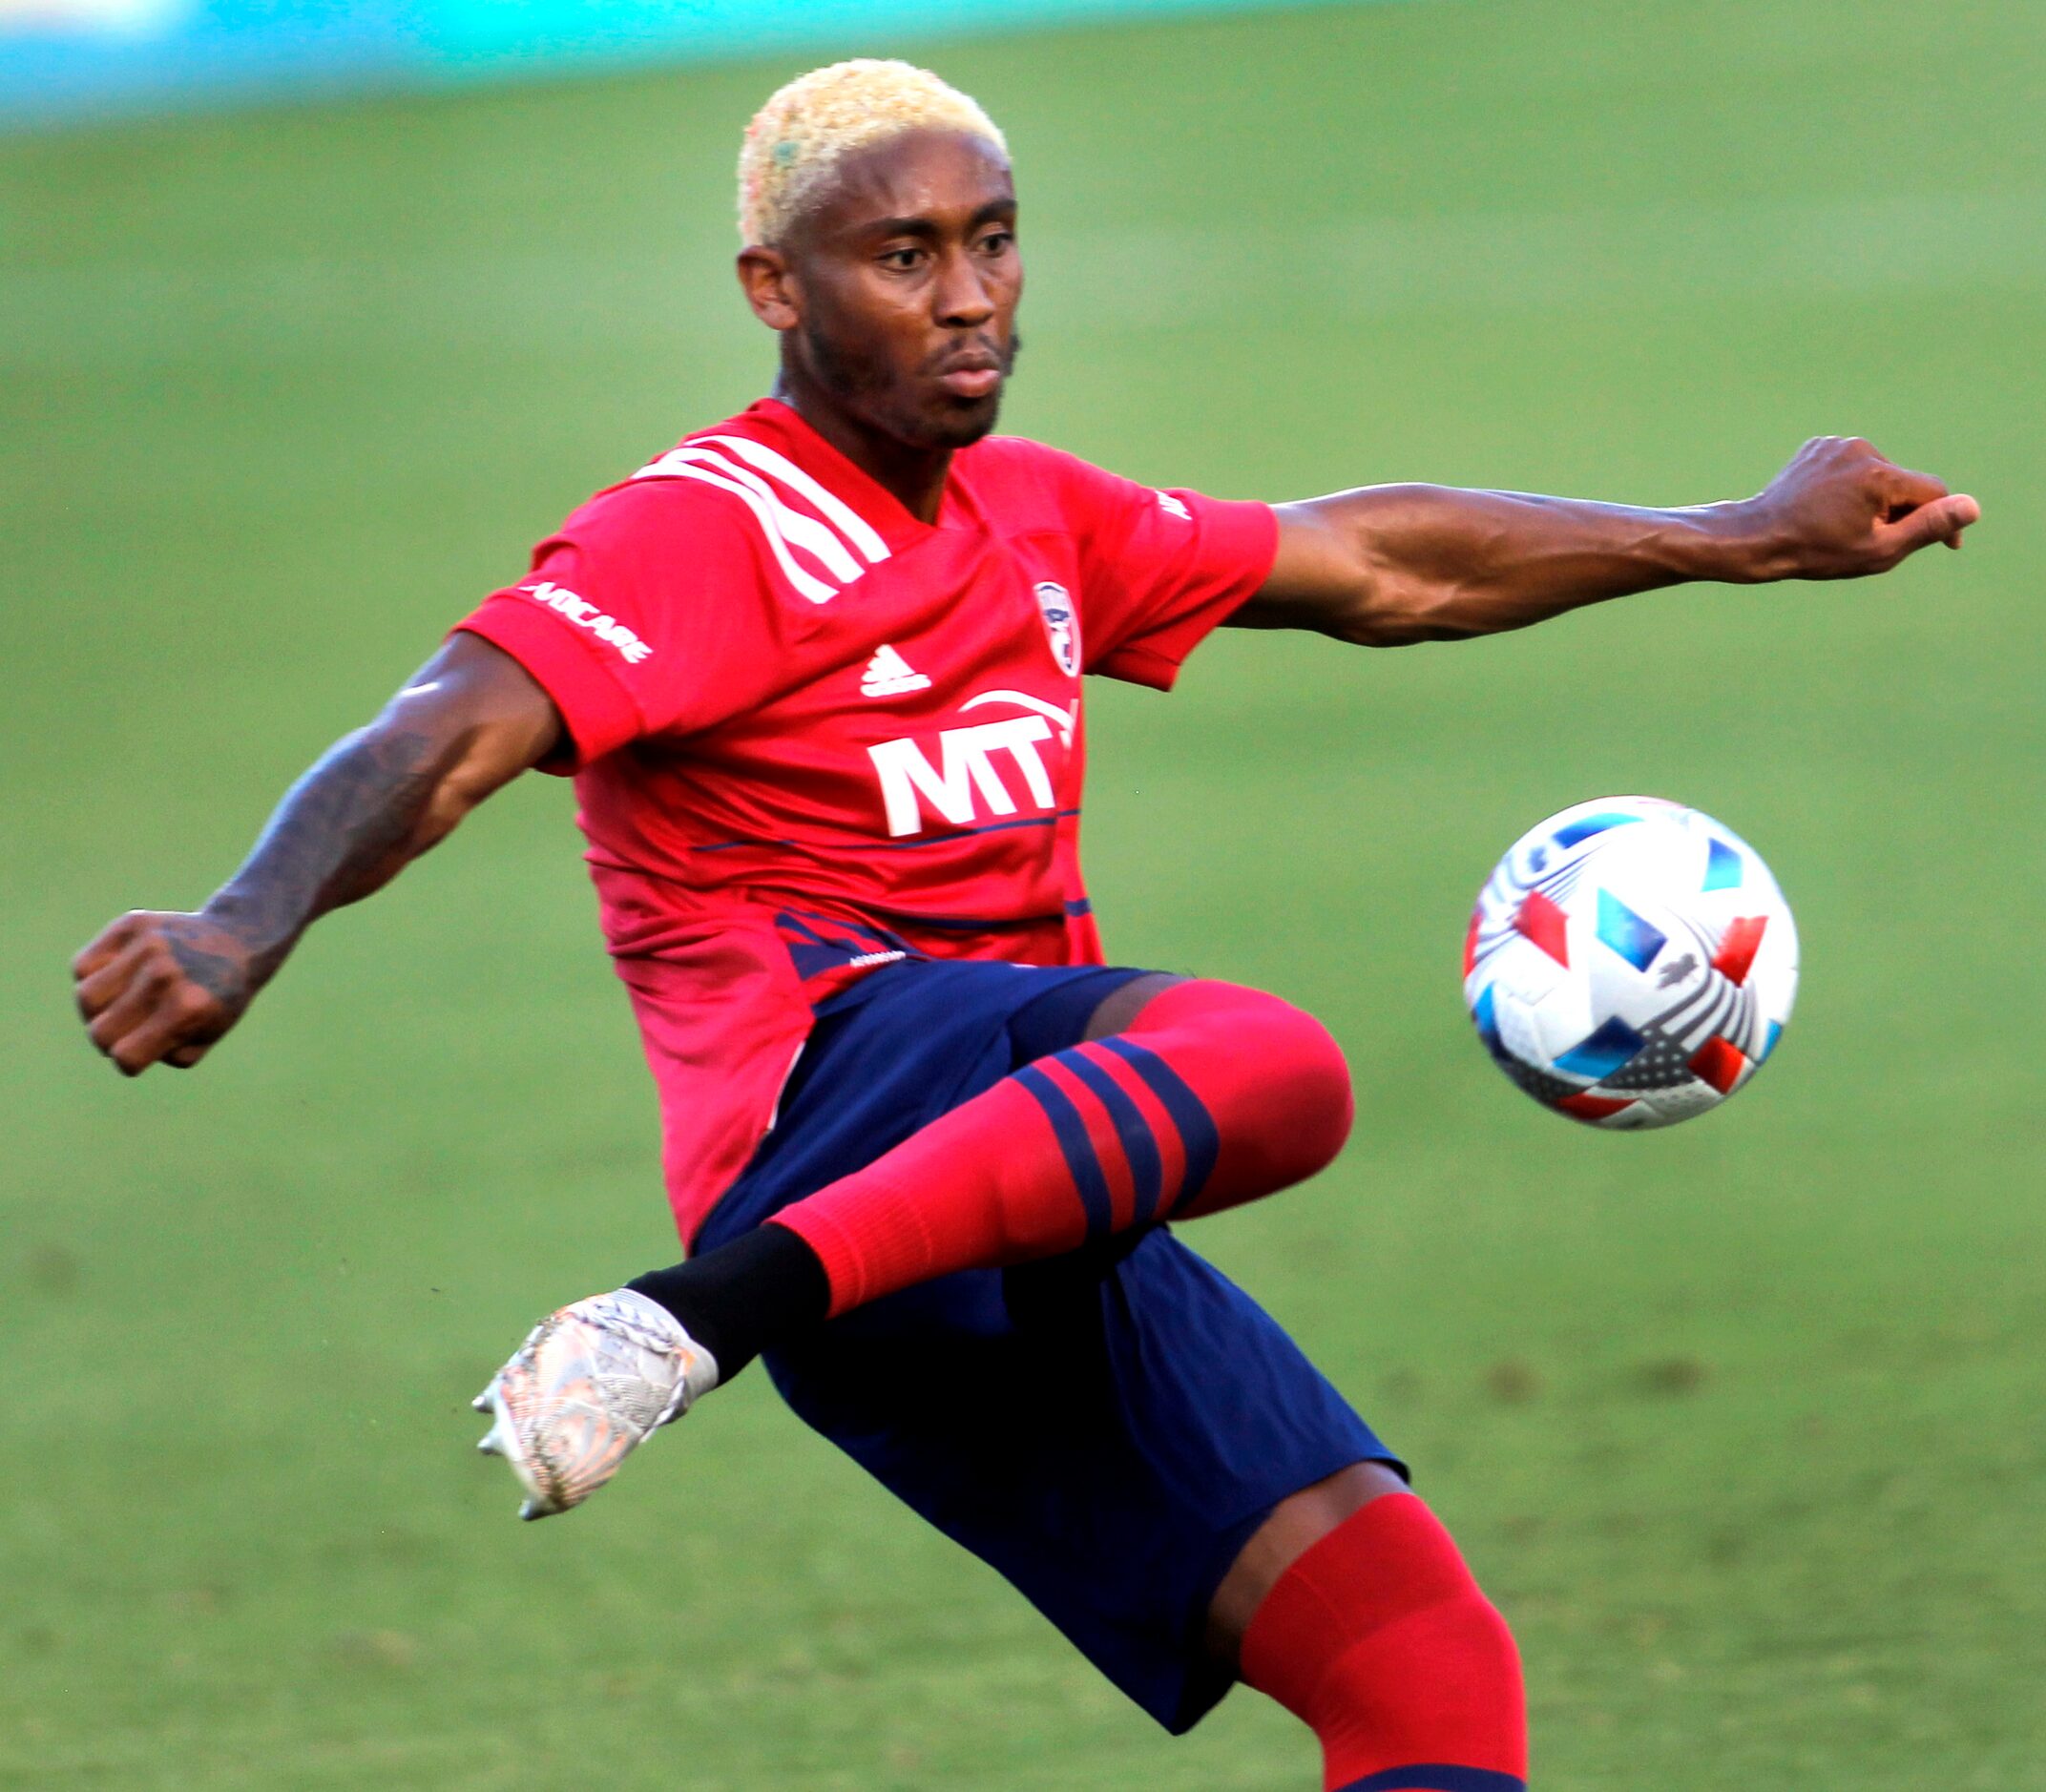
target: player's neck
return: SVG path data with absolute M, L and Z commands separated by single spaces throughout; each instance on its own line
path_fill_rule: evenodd
M 896 498 L 911 515 L 926 524 L 934 524 L 940 511 L 952 450 L 914 447 L 866 425 L 812 382 L 794 377 L 784 367 L 777 381 L 771 396 L 795 410 L 821 437 Z

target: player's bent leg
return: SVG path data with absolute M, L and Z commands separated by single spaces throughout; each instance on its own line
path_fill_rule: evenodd
M 642 1412 L 657 1376 L 594 1376 L 587 1368 L 604 1330 L 586 1315 L 626 1299 L 660 1309 L 673 1330 L 666 1346 L 689 1364 L 685 1402 L 728 1379 L 762 1350 L 827 1318 L 962 1270 L 1007 1268 L 1278 1191 L 1325 1168 L 1347 1139 L 1352 1110 L 1347 1069 L 1334 1041 L 1310 1016 L 1271 995 L 1223 983 L 1133 976 L 1093 1010 L 1096 1026 L 1064 1031 L 1079 1042 L 1048 1052 L 1016 1033 L 1015 1069 L 873 1157 L 688 1262 L 637 1278 L 626 1289 L 563 1309 L 536 1332 L 477 1404 L 499 1414 L 486 1446 L 509 1456 L 528 1490 L 528 1517 L 568 1510 L 607 1480 L 626 1455 L 680 1405 L 649 1421 Z
M 1205 1639 L 1208 1656 L 1234 1679 L 1239 1678 L 1242 1634 L 1280 1578 L 1306 1551 L 1374 1498 L 1409 1490 L 1403 1473 L 1387 1461 L 1358 1461 L 1281 1499 L 1242 1547 L 1216 1588 L 1206 1611 Z
M 1237 1641 L 1240 1677 L 1291 1710 L 1314 1730 L 1323 1747 L 1326 1792 L 1524 1792 L 1527 1771 L 1527 1726 L 1519 1660 L 1511 1632 L 1474 1580 L 1445 1527 L 1388 1469 L 1366 1464 L 1283 1503 L 1238 1559 L 1270 1586 L 1245 1621 L 1241 1611 L 1246 1587 L 1226 1576 L 1211 1612 L 1218 1630 L 1242 1625 Z M 1316 1519 L 1313 1500 L 1345 1504 L 1355 1498 L 1355 1508 L 1274 1574 L 1270 1559 Z M 1365 1472 L 1391 1481 L 1338 1486 Z
M 1120 1031 L 1043 1056 L 924 1128 L 867 1167 L 782 1210 L 771 1222 L 802 1237 L 827 1271 L 832 1315 L 963 1268 L 1009 1266 L 1072 1250 L 1129 1228 L 1215 1211 L 1287 1188 L 1326 1167 L 1347 1138 L 1353 1112 L 1347 1068 L 1334 1041 L 1313 1018 L 1273 995 L 1220 982 L 1189 979 L 1153 993 Z

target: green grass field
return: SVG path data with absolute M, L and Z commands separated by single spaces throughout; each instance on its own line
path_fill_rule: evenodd
M 1880 586 L 1671 593 L 1494 642 L 1369 656 L 1316 642 L 1223 637 L 1174 698 L 1097 691 L 1091 868 L 1114 955 L 1268 984 L 1328 1018 L 1360 1074 L 1359 1136 L 1335 1174 L 1193 1237 L 1264 1299 L 1414 1462 L 1524 1642 L 1545 1788 L 2046 1788 L 2046 1177 L 2041 1175 L 2040 772 L 2038 360 L 2046 349 L 2046 23 L 2036 5 L 1419 3 L 890 50 L 927 54 L 1005 120 L 1023 170 L 1031 347 L 1007 422 L 1140 476 L 1265 497 L 1409 476 L 1676 502 L 1751 490 L 1806 433 L 1858 431 L 1983 498 L 1981 530 Z M 0 1191 L 0 1784 L 29 1788 L 1113 1789 L 1280 1792 L 1315 1783 L 1307 1733 L 1249 1694 L 1169 1743 L 991 1575 L 895 1508 L 747 1377 L 572 1521 L 527 1528 L 464 1403 L 535 1315 L 669 1256 L 650 1083 L 601 951 L 561 785 L 531 780 L 385 897 L 324 926 L 237 1037 L 198 1073 L 123 1084 L 88 1051 L 68 1007 L 68 955 L 115 911 L 200 901 L 298 768 L 370 710 L 574 501 L 762 388 L 769 349 L 730 285 L 727 175 L 739 127 L 791 61 L 82 132 L 0 143 L 0 631 L 10 688 L 0 786 L 0 990 L 9 1052 Z M 1458 1008 L 1456 956 L 1470 896 L 1504 844 L 1550 809 L 1618 789 L 1673 794 L 1717 812 L 1773 860 L 1806 938 L 1803 1007 L 1768 1074 L 1725 1114 L 1652 1137 L 1588 1134 L 1536 1111 L 1490 1069 Z

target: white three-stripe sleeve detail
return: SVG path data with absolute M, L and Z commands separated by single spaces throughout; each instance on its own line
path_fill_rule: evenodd
M 695 462 L 747 487 L 771 508 L 785 540 L 814 555 L 842 585 L 861 577 L 866 570 L 826 524 L 789 507 L 781 494 L 763 479 L 716 450 L 689 442 L 671 451 L 664 460 Z
M 666 453 L 634 478 L 668 476 L 682 471 L 687 464 L 697 464 L 723 481 L 727 489 L 743 489 L 756 500 L 755 514 L 770 519 L 783 541 L 814 556 L 840 584 L 850 583 L 866 571 L 825 523 L 790 508 L 767 482 L 714 450 L 686 444 Z
M 770 474 L 804 498 L 859 548 L 868 562 L 877 565 L 890 556 L 890 552 L 877 531 L 845 502 L 778 451 L 744 437 L 716 435 L 698 439 L 729 448 L 761 471 Z
M 693 479 L 739 496 L 753 511 L 778 562 L 799 594 L 814 603 L 825 603 L 838 594 L 838 590 L 795 564 L 769 507 L 744 486 L 732 479 L 699 466 L 678 462 L 672 452 L 633 476 L 637 478 L 666 477 Z

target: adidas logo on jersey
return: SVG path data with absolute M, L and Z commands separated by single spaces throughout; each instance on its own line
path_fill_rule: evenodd
M 913 670 L 893 646 L 884 644 L 869 660 L 861 678 L 860 690 L 862 697 L 874 698 L 890 697 L 930 688 L 931 678 Z

